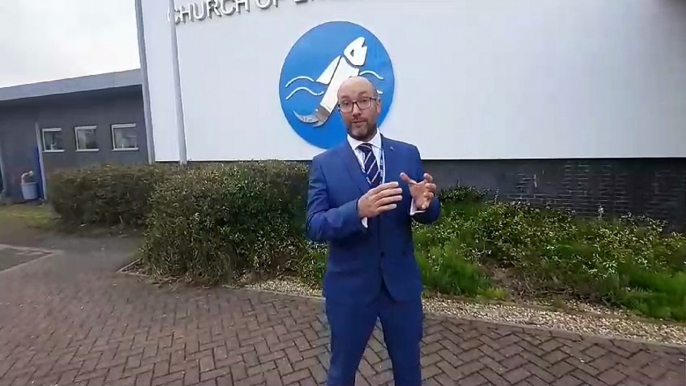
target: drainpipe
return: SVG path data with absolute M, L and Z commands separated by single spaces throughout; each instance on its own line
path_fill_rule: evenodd
M 152 126 L 150 100 L 149 84 L 147 68 L 147 57 L 145 47 L 145 38 L 142 5 L 142 0 L 135 0 L 136 19 L 138 32 L 138 43 L 142 81 L 142 89 L 144 109 L 144 115 L 146 130 L 146 140 L 148 159 L 148 163 L 150 164 L 155 163 L 153 130 Z
M 172 61 L 174 80 L 174 91 L 176 103 L 177 128 L 179 147 L 179 163 L 182 165 L 186 165 L 187 161 L 187 154 L 183 107 L 181 91 L 181 85 L 179 65 L 177 33 L 175 19 L 175 5 L 174 0 L 169 0 L 169 22 L 171 33 Z
M 43 142 L 41 136 L 41 132 L 37 119 L 34 123 L 36 139 L 36 143 L 38 151 L 39 164 L 41 180 L 43 198 L 46 202 L 48 198 L 46 178 L 43 155 Z

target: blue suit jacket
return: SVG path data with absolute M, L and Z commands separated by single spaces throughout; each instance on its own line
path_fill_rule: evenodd
M 368 220 L 368 228 L 363 226 L 357 210 L 357 201 L 370 188 L 356 156 L 347 141 L 336 147 L 314 157 L 310 167 L 306 230 L 308 238 L 314 241 L 329 243 L 329 256 L 324 281 L 324 296 L 334 301 L 350 304 L 369 302 L 377 298 L 384 282 L 392 297 L 399 302 L 420 298 L 423 288 L 419 268 L 415 259 L 411 225 L 413 220 L 427 224 L 437 221 L 440 214 L 440 204 L 435 197 L 427 211 L 410 216 L 411 198 L 408 186 L 398 177 L 402 171 L 416 181 L 423 180 L 424 171 L 418 149 L 412 145 L 382 137 L 382 146 L 385 162 L 385 182 L 398 181 L 403 190 L 403 199 L 394 210 Z

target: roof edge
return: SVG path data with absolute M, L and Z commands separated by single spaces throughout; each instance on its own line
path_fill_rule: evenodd
M 142 74 L 140 69 L 132 69 L 123 71 L 99 74 L 70 78 L 19 85 L 0 88 L 0 102 L 48 96 L 53 95 L 66 94 L 107 89 L 142 85 Z

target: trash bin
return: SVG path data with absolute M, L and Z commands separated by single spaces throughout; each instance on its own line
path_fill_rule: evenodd
M 34 177 L 33 171 L 25 172 L 21 177 L 21 185 L 22 193 L 24 200 L 28 201 L 32 201 L 38 199 L 38 189 L 37 182 L 35 182 Z
M 23 196 L 24 200 L 29 201 L 35 200 L 38 198 L 38 194 L 37 183 L 35 182 L 29 182 L 27 183 L 22 183 L 21 186 Z

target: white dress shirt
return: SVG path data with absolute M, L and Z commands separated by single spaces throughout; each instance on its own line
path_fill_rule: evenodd
M 365 153 L 358 147 L 365 142 L 358 140 L 348 135 L 347 138 L 348 142 L 357 158 L 363 173 L 365 172 L 364 165 Z M 373 154 L 376 159 L 378 168 L 382 168 L 380 163 L 382 147 L 381 146 L 381 134 L 377 131 L 374 137 L 366 143 L 370 144 L 372 148 Z M 410 215 L 412 216 L 416 213 L 420 213 L 424 211 L 417 210 L 414 200 L 411 200 L 411 204 Z M 385 179 L 386 167 L 383 165 L 380 185 L 381 184 L 385 183 Z M 367 217 L 361 219 L 364 226 L 367 227 Z

